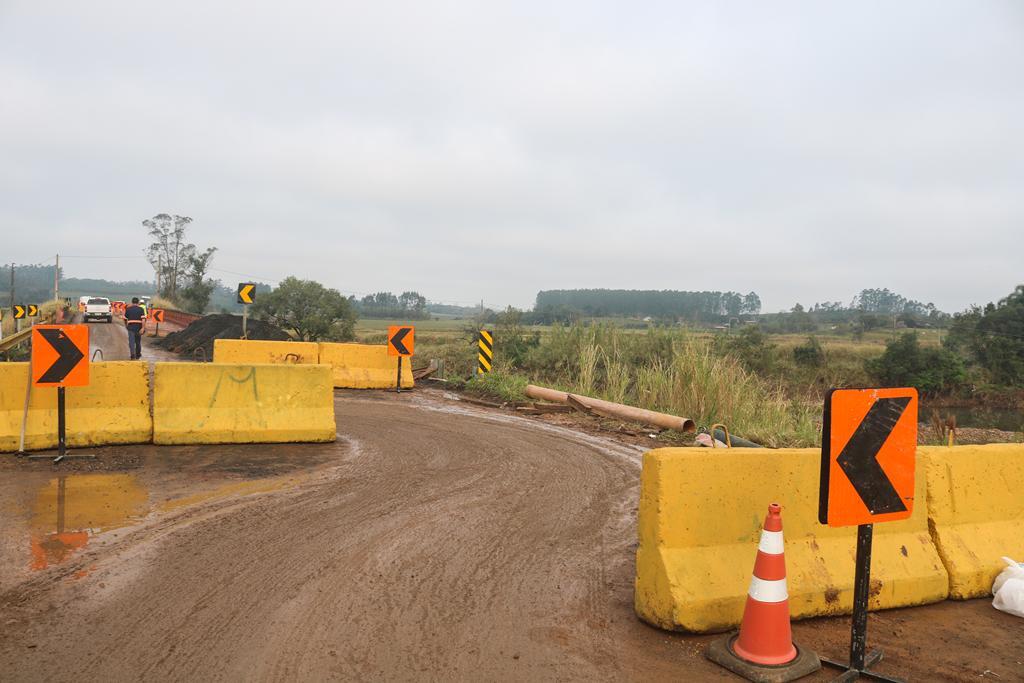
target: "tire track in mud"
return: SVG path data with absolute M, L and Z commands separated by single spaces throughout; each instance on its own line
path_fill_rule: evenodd
M 420 395 L 341 394 L 335 401 L 340 434 L 352 444 L 329 470 L 292 490 L 253 497 L 146 541 L 77 583 L 62 582 L 29 598 L 30 627 L 0 636 L 0 660 L 7 679 L 304 679 L 615 680 L 677 677 L 681 643 L 638 623 L 632 613 L 632 561 L 640 453 L 620 444 L 527 420 L 460 408 Z M 59 657 L 69 643 L 88 644 L 71 658 Z

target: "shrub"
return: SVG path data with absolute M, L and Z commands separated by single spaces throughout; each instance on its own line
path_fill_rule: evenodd
M 494 351 L 504 361 L 515 367 L 521 366 L 529 352 L 540 344 L 540 336 L 538 332 L 527 333 L 522 326 L 523 312 L 510 306 L 505 311 L 496 315 L 495 328 Z M 473 329 L 473 338 L 475 342 L 477 332 Z
M 995 304 L 990 303 L 983 309 L 976 307 L 956 316 L 946 343 L 955 348 L 961 348 L 970 353 L 980 366 L 988 371 L 992 382 L 1006 386 L 1024 387 L 1024 285 L 1020 285 L 1007 297 Z
M 263 294 L 253 308 L 254 314 L 284 329 L 293 331 L 297 339 L 311 341 L 325 340 L 346 341 L 354 338 L 355 312 L 350 302 L 336 290 L 326 288 L 318 282 L 287 277 L 272 292 Z
M 824 365 L 825 361 L 825 353 L 822 346 L 815 336 L 809 336 L 805 344 L 799 345 L 793 348 L 793 353 L 794 361 L 799 365 L 807 367 L 820 367 Z
M 736 336 L 719 337 L 717 343 L 719 349 L 737 358 L 747 369 L 762 374 L 767 374 L 773 365 L 773 351 L 775 347 L 768 340 L 769 336 L 757 326 L 746 326 Z
M 936 347 L 923 347 L 919 344 L 917 334 L 912 331 L 904 334 L 896 340 L 888 342 L 884 353 L 878 358 L 866 361 L 865 368 L 875 381 L 887 387 L 912 386 L 926 394 L 949 392 L 962 384 L 966 376 L 963 363 L 959 356 L 946 348 Z

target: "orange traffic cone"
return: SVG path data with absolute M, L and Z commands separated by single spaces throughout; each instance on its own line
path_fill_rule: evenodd
M 773 503 L 769 506 L 761 536 L 739 634 L 734 634 L 713 643 L 707 652 L 707 657 L 749 680 L 781 683 L 799 678 L 820 669 L 820 660 L 814 652 L 799 649 L 793 644 L 788 602 L 781 511 L 781 505 Z

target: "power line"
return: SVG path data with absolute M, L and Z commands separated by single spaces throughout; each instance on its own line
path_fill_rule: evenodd
M 134 260 L 138 259 L 141 260 L 147 260 L 142 256 L 112 256 L 110 255 L 96 256 L 70 255 L 60 254 L 64 258 L 70 258 L 90 260 L 93 259 L 99 259 Z
M 60 258 L 67 259 L 96 260 L 142 260 L 149 262 L 144 256 L 138 255 L 134 256 L 120 255 L 66 255 L 62 253 Z M 218 273 L 227 274 L 267 283 L 280 283 L 283 278 L 275 278 L 217 268 L 209 267 L 209 271 Z M 480 302 L 448 300 L 440 300 L 427 298 L 430 304 L 448 305 L 466 308 L 476 308 Z M 369 296 L 377 292 L 369 292 L 337 289 L 342 294 L 360 297 Z M 39 265 L 55 261 L 55 255 L 48 258 L 35 263 Z M 89 278 L 72 278 L 76 279 L 91 279 Z
M 280 282 L 282 278 L 270 278 L 249 273 L 243 273 L 210 267 L 208 270 L 221 273 L 230 274 L 251 279 L 270 282 Z

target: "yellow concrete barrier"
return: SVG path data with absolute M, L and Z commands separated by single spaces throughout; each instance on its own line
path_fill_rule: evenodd
M 274 363 L 317 364 L 319 355 L 318 343 L 312 342 L 247 340 L 223 339 L 214 339 L 213 362 L 221 364 L 261 364 Z
M 644 620 L 661 628 L 694 632 L 714 632 L 736 627 L 742 616 L 766 506 L 773 501 L 782 504 L 790 609 L 794 618 L 851 613 L 857 528 L 830 528 L 817 522 L 820 451 L 815 449 L 751 450 L 717 450 L 676 448 L 652 450 L 643 456 L 634 611 Z M 875 526 L 869 607 L 873 609 L 921 604 L 943 600 L 948 595 L 948 577 L 929 535 L 925 497 L 926 482 L 919 453 L 915 511 L 910 519 Z
M 68 446 L 79 447 L 150 442 L 152 434 L 152 421 L 149 408 L 149 377 L 146 363 L 127 362 L 97 362 L 91 364 L 89 385 L 84 387 L 70 387 L 66 389 L 66 428 Z M 0 452 L 16 451 L 18 447 L 29 368 L 29 363 L 0 363 Z M 52 448 L 57 445 L 56 388 L 33 386 L 30 399 L 25 442 L 26 451 Z
M 918 449 L 926 455 L 929 520 L 937 549 L 949 574 L 951 598 L 964 599 L 991 595 L 992 582 L 1004 567 L 1001 557 L 1008 556 L 1018 561 L 1024 561 L 1024 444 L 992 444 L 983 446 L 925 447 Z
M 349 343 L 320 343 L 320 363 L 330 365 L 332 369 L 334 386 L 339 388 L 378 389 L 395 388 L 397 380 L 397 357 L 388 356 L 386 345 L 369 345 Z M 402 388 L 413 388 L 414 382 L 412 375 L 411 358 L 403 360 L 402 381 Z
M 156 363 L 154 372 L 153 441 L 158 444 L 305 442 L 329 442 L 336 437 L 331 369 L 323 365 Z

